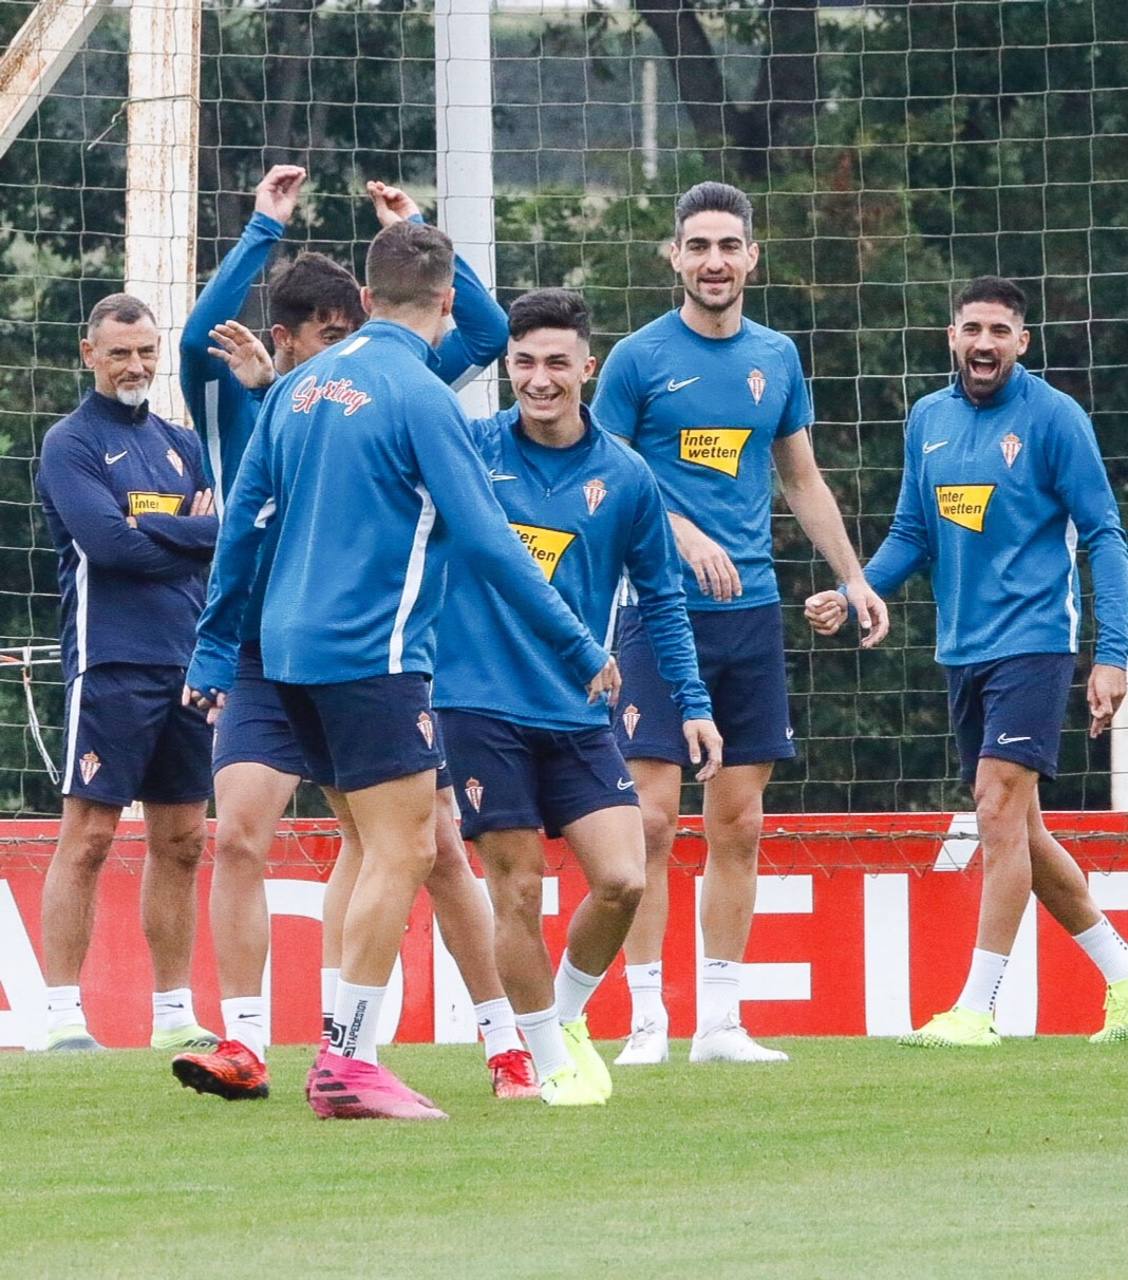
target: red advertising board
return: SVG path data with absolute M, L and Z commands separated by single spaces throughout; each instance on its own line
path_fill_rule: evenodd
M 981 858 L 971 814 L 770 815 L 764 840 L 758 906 L 742 980 L 745 1023 L 758 1035 L 890 1035 L 952 1004 L 963 980 L 975 929 Z M 267 885 L 272 918 L 272 950 L 267 979 L 274 1043 L 311 1043 L 319 1033 L 320 897 L 336 847 L 335 835 L 313 820 L 288 823 L 273 849 Z M 96 929 L 82 982 L 90 1027 L 109 1046 L 144 1045 L 149 1034 L 151 973 L 139 922 L 140 872 L 145 852 L 139 823 L 125 823 L 101 880 Z M 0 822 L 0 1045 L 40 1048 L 45 1036 L 38 905 L 56 830 L 55 823 Z M 1099 1026 L 1103 983 L 1097 973 L 1056 923 L 1033 903 L 1023 924 L 999 998 L 999 1025 L 1004 1034 L 1082 1033 Z M 466 992 L 439 936 L 425 892 L 413 910 L 385 1012 L 383 1038 L 406 1041 L 472 1041 L 476 1032 Z M 667 1000 L 675 1036 L 692 1034 L 700 953 L 696 907 L 705 853 L 699 819 L 685 818 L 670 872 L 671 922 L 664 955 Z M 1128 814 L 1058 813 L 1046 818 L 1087 874 L 1098 902 L 1122 932 L 1128 932 Z M 563 948 L 567 922 L 585 892 L 584 878 L 562 842 L 547 841 L 544 929 L 554 958 Z M 200 923 L 194 978 L 197 1012 L 204 1023 L 218 1028 L 218 996 L 206 908 L 211 859 L 199 875 Z M 590 1004 L 590 1022 L 596 1038 L 622 1037 L 628 1030 L 629 1005 L 620 958 Z

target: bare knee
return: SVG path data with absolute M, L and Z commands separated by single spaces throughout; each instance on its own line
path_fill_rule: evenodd
M 499 919 L 518 925 L 527 931 L 539 933 L 541 929 L 543 900 L 542 877 L 530 871 L 511 871 L 491 878 L 490 886 L 496 912 Z
M 55 856 L 81 873 L 94 876 L 100 871 L 109 855 L 115 834 L 114 829 L 100 826 L 88 828 L 71 836 L 65 845 L 61 844 Z
M 196 869 L 201 858 L 206 844 L 207 834 L 206 827 L 202 822 L 197 825 L 184 828 L 163 834 L 159 841 L 153 841 L 150 846 L 150 854 L 164 861 L 174 863 L 185 869 Z
M 249 823 L 221 818 L 217 824 L 215 852 L 216 864 L 231 870 L 261 873 L 269 848 L 269 838 L 265 844 Z
M 763 829 L 763 814 L 759 807 L 749 807 L 721 817 L 713 816 L 708 825 L 707 833 L 710 849 L 710 856 L 719 856 L 729 863 L 738 864 L 750 872 L 755 872 L 757 868 L 760 841 Z
M 590 888 L 592 899 L 601 907 L 633 916 L 641 900 L 645 887 L 645 869 L 640 866 L 637 870 L 633 868 L 617 869 L 608 875 L 600 877 Z
M 677 817 L 661 806 L 648 805 L 644 802 L 641 807 L 643 829 L 647 859 L 664 865 L 667 860 L 675 838 L 677 825 Z

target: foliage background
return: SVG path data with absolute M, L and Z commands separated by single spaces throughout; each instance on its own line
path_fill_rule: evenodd
M 897 498 L 905 405 L 949 376 L 943 325 L 954 284 L 985 271 L 1019 278 L 1032 299 L 1030 365 L 1090 410 L 1120 499 L 1128 494 L 1128 12 L 1121 0 L 917 0 L 862 4 L 782 0 L 638 0 L 630 7 L 544 12 L 502 8 L 493 17 L 497 270 L 502 301 L 533 285 L 566 283 L 585 290 L 597 316 L 597 354 L 677 301 L 663 253 L 675 193 L 705 176 L 735 181 L 753 195 L 765 257 L 747 298 L 748 315 L 796 337 L 815 396 L 818 456 L 865 553 L 876 548 Z M 433 29 L 429 6 L 410 0 L 215 0 L 204 12 L 198 271 L 205 280 L 250 215 L 249 192 L 267 165 L 288 159 L 308 166 L 314 186 L 287 238 L 360 264 L 373 219 L 361 194 L 365 177 L 385 176 L 434 199 Z M 123 257 L 125 15 L 110 11 L 0 166 L 0 645 L 52 639 L 56 633 L 54 559 L 32 501 L 35 462 L 44 430 L 73 407 L 84 386 L 75 368 L 79 321 L 101 295 L 120 287 Z M 848 638 L 814 644 L 799 618 L 803 596 L 830 579 L 782 507 L 775 523 L 800 759 L 780 768 L 768 802 L 775 811 L 968 807 L 956 782 L 940 673 L 932 661 L 932 609 L 927 583 L 916 580 L 896 607 L 894 633 L 883 650 L 862 656 Z M 12 677 L 0 679 L 0 807 L 14 813 L 55 812 L 59 805 L 26 730 L 22 687 Z M 1047 808 L 1107 806 L 1107 743 L 1088 743 L 1079 688 L 1062 749 L 1063 777 L 1043 794 Z M 651 59 L 658 71 L 657 173 L 646 176 L 641 131 L 642 67 Z M 35 686 L 52 753 L 60 758 L 61 689 L 48 678 Z M 8 40 L 31 10 L 26 0 L 3 0 L 0 35 Z

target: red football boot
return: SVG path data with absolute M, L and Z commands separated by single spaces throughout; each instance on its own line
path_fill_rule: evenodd
M 251 1050 L 238 1041 L 224 1040 L 219 1043 L 213 1052 L 204 1054 L 180 1054 L 171 1061 L 172 1072 L 184 1087 L 193 1087 L 197 1092 L 214 1094 L 228 1100 L 263 1098 L 269 1095 L 269 1075 L 265 1064 L 256 1057 Z
M 531 1054 L 523 1049 L 512 1049 L 495 1055 L 488 1060 L 487 1067 L 491 1074 L 493 1094 L 503 1100 L 540 1098 L 540 1089 Z

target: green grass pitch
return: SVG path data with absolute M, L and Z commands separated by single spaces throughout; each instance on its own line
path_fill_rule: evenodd
M 681 1042 L 669 1067 L 615 1071 L 615 1095 L 606 1108 L 554 1112 L 536 1102 L 498 1104 L 489 1095 L 480 1051 L 469 1047 L 396 1046 L 384 1060 L 452 1113 L 448 1124 L 316 1121 L 301 1096 L 310 1051 L 289 1048 L 272 1051 L 273 1095 L 267 1102 L 230 1104 L 180 1088 L 162 1058 L 143 1050 L 87 1056 L 0 1054 L 0 1275 L 16 1277 L 359 1276 L 387 1278 L 770 1277 L 774 1280 L 1083 1277 L 1090 1280 L 1128 1275 L 1128 1049 L 1092 1047 L 1082 1040 L 1045 1038 L 978 1053 L 899 1050 L 889 1042 L 826 1039 L 785 1042 L 794 1060 L 785 1066 L 689 1066 Z

